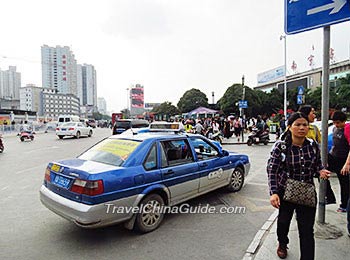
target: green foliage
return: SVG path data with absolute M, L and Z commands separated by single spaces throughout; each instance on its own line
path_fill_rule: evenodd
M 202 106 L 204 107 L 208 107 L 208 99 L 206 95 L 202 92 L 200 90 L 196 89 L 193 88 L 193 89 L 186 91 L 182 97 L 180 99 L 177 105 L 178 108 L 180 113 L 186 113 L 191 111 L 197 108 Z
M 170 115 L 175 115 L 179 113 L 178 109 L 170 102 L 166 101 L 167 102 L 164 102 L 158 106 L 154 108 L 153 108 L 152 112 L 159 114 Z

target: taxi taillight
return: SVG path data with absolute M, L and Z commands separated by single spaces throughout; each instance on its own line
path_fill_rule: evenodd
M 76 129 L 72 127 L 67 130 L 71 131 Z
M 58 132 L 60 130 L 58 126 L 56 129 Z
M 79 194 L 84 194 L 89 196 L 93 196 L 98 195 L 103 193 L 104 189 L 102 180 L 91 181 L 76 179 L 73 184 L 71 188 L 71 191 Z
M 45 176 L 44 179 L 49 182 L 51 181 L 50 170 L 50 169 L 51 168 L 47 167 L 45 172 Z

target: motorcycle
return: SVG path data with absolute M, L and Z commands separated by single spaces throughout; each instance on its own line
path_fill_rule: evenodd
M 34 132 L 27 131 L 23 131 L 19 133 L 19 136 L 22 143 L 25 140 L 29 140 L 33 141 L 34 139 Z
M 213 134 L 211 139 L 215 141 L 221 142 L 220 143 L 221 145 L 223 141 L 223 137 L 220 131 L 217 132 Z
M 269 130 L 267 129 L 260 133 L 259 132 L 257 128 L 252 128 L 252 130 L 248 137 L 247 144 L 249 146 L 251 146 L 253 144 L 258 144 L 262 143 L 265 145 L 267 145 L 268 144 L 270 139 L 269 138 Z
M 1 154 L 4 150 L 4 145 L 2 140 L 2 136 L 0 133 L 0 152 Z

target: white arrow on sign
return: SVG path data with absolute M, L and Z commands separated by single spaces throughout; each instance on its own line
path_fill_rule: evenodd
M 329 4 L 328 4 L 311 9 L 307 10 L 307 15 L 310 15 L 325 11 L 329 9 L 333 9 L 330 13 L 330 14 L 334 14 L 340 11 L 341 8 L 346 4 L 346 0 L 331 0 L 334 2 Z

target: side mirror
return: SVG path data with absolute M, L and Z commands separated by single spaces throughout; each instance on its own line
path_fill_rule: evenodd
M 229 155 L 229 152 L 225 150 L 222 150 L 221 153 L 223 157 L 224 157 Z

